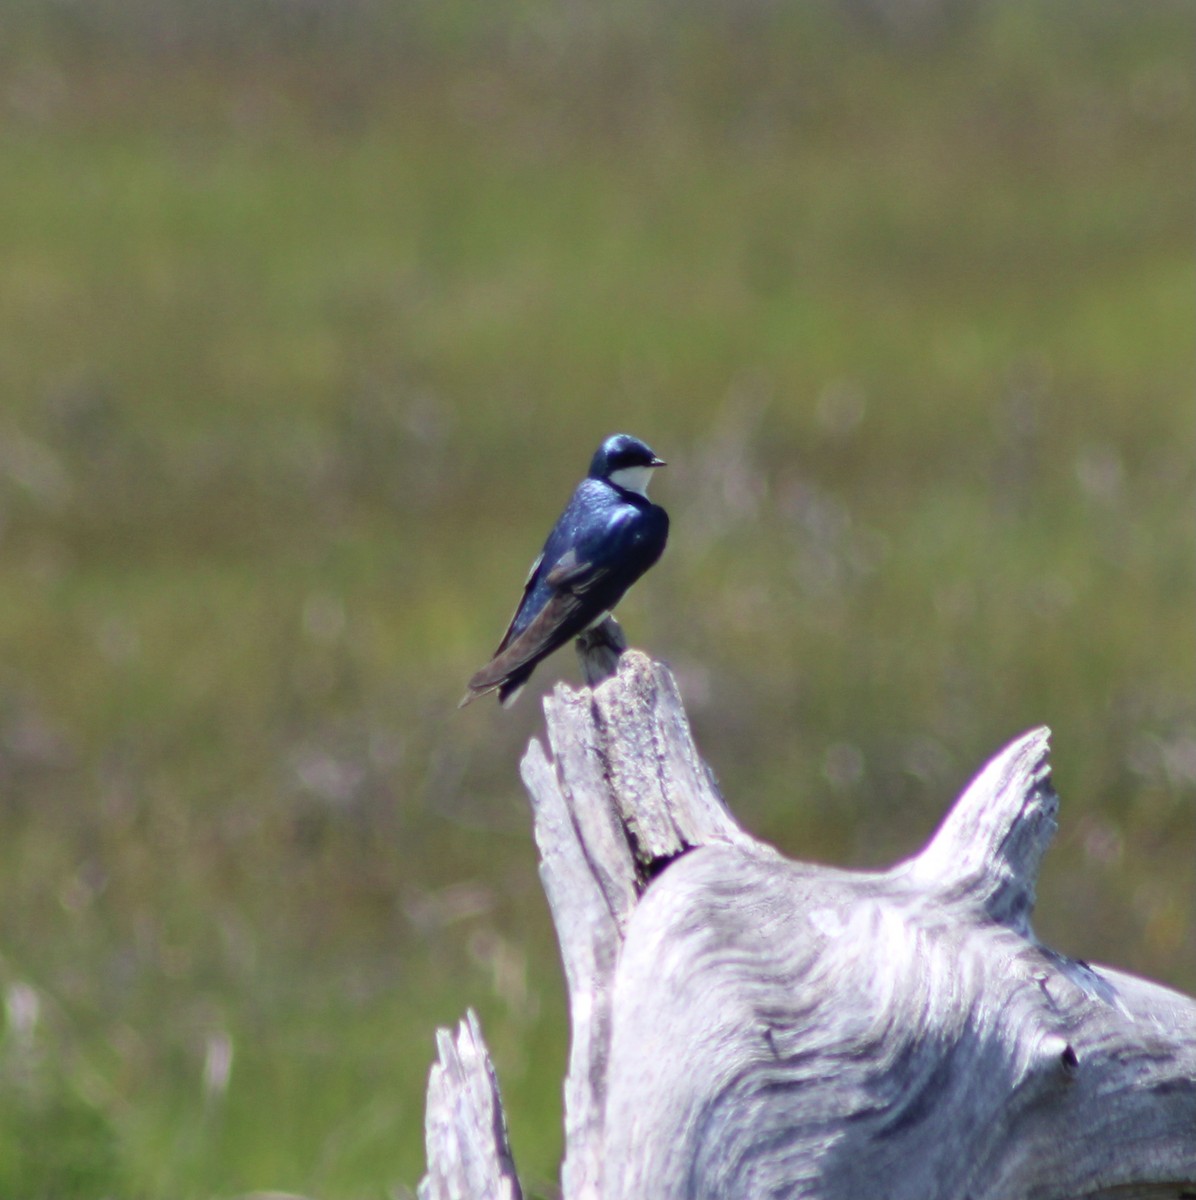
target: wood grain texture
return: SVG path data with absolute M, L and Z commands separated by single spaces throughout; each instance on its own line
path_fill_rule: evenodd
M 783 1197 L 829 1200 L 1069 1200 L 1080 1197 L 1196 1198 L 1196 1002 L 1152 983 L 1069 959 L 1037 941 L 1031 923 L 1038 866 L 1056 828 L 1058 804 L 1050 779 L 1047 730 L 1030 731 L 991 761 L 958 800 L 922 853 L 883 872 L 846 871 L 788 861 L 738 828 L 695 748 L 677 689 L 668 669 L 632 651 L 620 657 L 615 678 L 578 692 L 560 686 L 546 702 L 548 748 L 533 740 L 523 764 L 541 857 L 541 873 L 558 932 L 570 996 L 572 1043 L 566 1093 L 564 1200 L 748 1200 Z
M 470 1010 L 458 1027 L 456 1037 L 443 1028 L 437 1034 L 439 1057 L 430 1074 L 425 1129 L 428 1172 L 418 1187 L 418 1200 L 519 1200 L 522 1195 L 512 1159 L 496 1076 L 475 1014 Z

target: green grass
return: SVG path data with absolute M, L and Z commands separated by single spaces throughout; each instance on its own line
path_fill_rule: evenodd
M 325 12 L 312 6 L 28 5 L 4 17 L 0 230 L 0 981 L 9 1016 L 0 1050 L 0 1191 L 6 1196 L 212 1197 L 270 1188 L 353 1200 L 414 1186 L 422 1170 L 422 1099 L 435 1029 L 477 1006 L 496 1057 L 521 1173 L 547 1195 L 560 1157 L 560 1089 L 567 1035 L 563 990 L 516 768 L 539 708 L 454 710 L 465 680 L 496 643 L 529 560 L 600 436 L 621 428 L 644 435 L 672 464 L 656 488 L 674 518 L 670 552 L 622 607 L 630 640 L 675 666 L 702 746 L 742 821 L 792 855 L 853 865 L 885 863 L 917 849 L 971 773 L 1008 738 L 1038 722 L 1053 725 L 1063 824 L 1040 884 L 1039 929 L 1054 945 L 1196 990 L 1193 648 L 1193 97 L 1184 6 L 994 4 L 888 31 L 829 6 L 679 10 L 415 5 L 386 13 L 363 0 Z M 536 679 L 577 676 L 567 655 Z

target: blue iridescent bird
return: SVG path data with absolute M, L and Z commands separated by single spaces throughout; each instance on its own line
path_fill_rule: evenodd
M 495 690 L 504 708 L 512 704 L 539 662 L 572 639 L 602 622 L 632 585 L 659 559 L 667 543 L 669 520 L 665 510 L 647 500 L 647 489 L 654 470 L 666 464 L 643 442 L 625 433 L 607 437 L 593 456 L 587 477 L 579 484 L 531 568 L 519 606 L 490 663 L 473 676 L 461 705 Z

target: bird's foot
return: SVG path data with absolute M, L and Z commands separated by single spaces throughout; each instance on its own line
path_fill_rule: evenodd
M 616 674 L 619 657 L 627 648 L 627 642 L 620 625 L 609 615 L 596 626 L 585 631 L 576 638 L 575 644 L 586 683 L 591 687 Z

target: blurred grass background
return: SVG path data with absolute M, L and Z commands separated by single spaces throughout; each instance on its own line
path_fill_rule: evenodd
M 541 721 L 534 694 L 511 713 L 453 705 L 500 635 L 531 558 L 602 435 L 628 429 L 671 462 L 653 491 L 674 518 L 670 551 L 620 610 L 629 639 L 675 667 L 703 750 L 743 823 L 796 857 L 875 866 L 915 851 L 983 760 L 1027 726 L 1051 724 L 1063 824 L 1040 883 L 1039 932 L 1060 948 L 1196 990 L 1193 428 L 1193 88 L 1189 5 L 951 2 L 509 4 L 299 0 L 27 0 L 0 9 L 0 983 L 0 1193 L 7 1197 L 209 1197 L 280 1188 L 326 1198 L 402 1195 L 422 1173 L 422 1105 L 434 1029 L 476 1005 L 498 1062 L 518 1163 L 534 1194 L 551 1194 L 560 1148 L 560 1092 L 567 1033 L 558 959 L 535 868 L 516 760 Z M 578 678 L 569 652 L 533 682 Z

